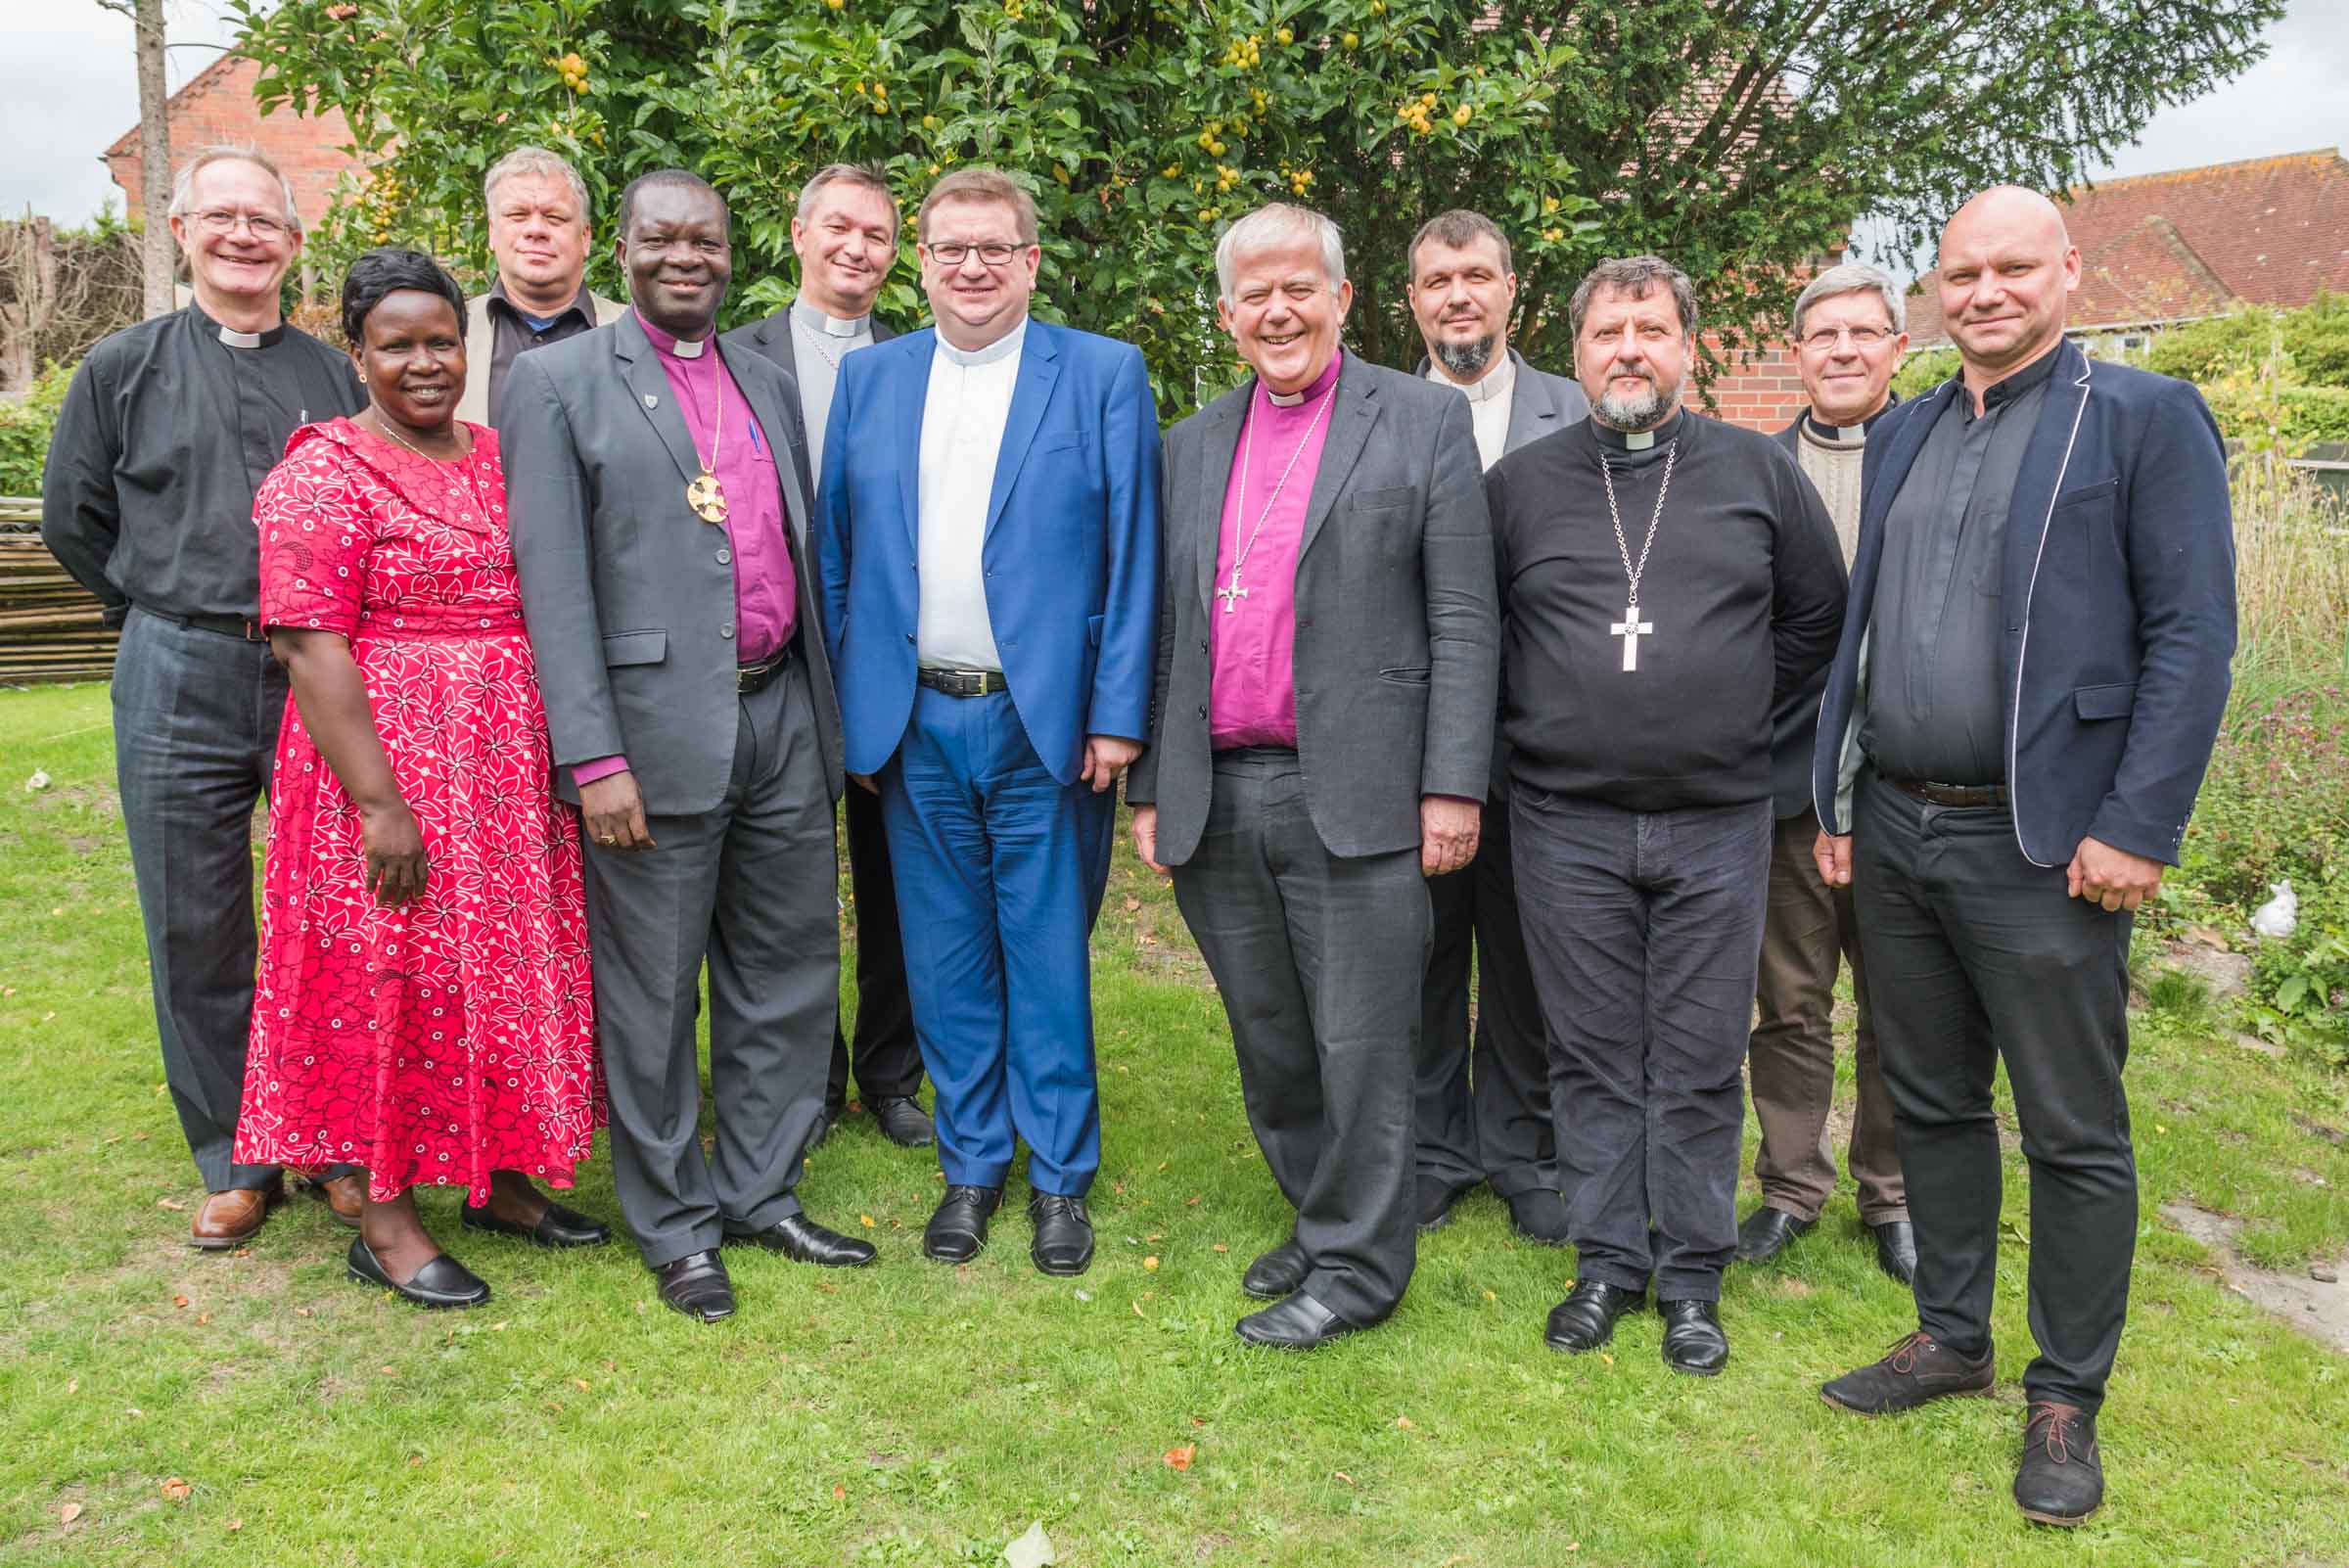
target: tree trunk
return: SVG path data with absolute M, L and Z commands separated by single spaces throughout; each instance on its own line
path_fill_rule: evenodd
M 148 318 L 172 310 L 175 247 L 168 225 L 171 168 L 165 70 L 165 35 L 162 0 L 136 0 L 135 31 L 141 126 L 141 172 L 143 235 L 142 258 L 143 309 Z

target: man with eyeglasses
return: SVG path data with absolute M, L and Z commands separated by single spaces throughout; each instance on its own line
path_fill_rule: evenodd
M 817 512 L 824 626 L 838 677 L 850 775 L 878 793 L 896 883 L 915 1030 L 935 1090 L 936 1135 L 947 1186 L 924 1233 L 926 1255 L 959 1265 L 983 1247 L 1020 1138 L 1028 1142 L 1032 1261 L 1045 1274 L 1082 1274 L 1095 1250 L 1083 1200 L 1099 1164 L 1099 1121 L 1088 972 L 1088 936 L 1107 879 L 1117 776 L 1141 754 L 1149 717 L 1158 623 L 1159 436 L 1142 356 L 1135 347 L 1029 317 L 1041 257 L 1033 198 L 1003 174 L 970 167 L 934 185 L 918 213 L 922 277 L 936 324 L 842 359 L 826 442 Z
M 1773 713 L 1772 780 L 1776 814 L 1758 985 L 1758 1016 L 1748 1043 L 1751 1093 L 1762 1134 L 1754 1166 L 1763 1200 L 1739 1226 L 1736 1258 L 1746 1263 L 1766 1262 L 1815 1226 L 1837 1179 L 1825 1133 L 1834 1095 L 1833 992 L 1839 958 L 1849 961 L 1858 1015 L 1855 1057 L 1857 1103 L 1846 1156 L 1858 1192 L 1860 1218 L 1874 1239 L 1878 1267 L 1904 1284 L 1914 1274 L 1915 1248 L 1849 890 L 1828 888 L 1813 861 L 1818 823 L 1810 790 L 1813 744 L 1826 671 L 1822 669 Z M 1795 301 L 1792 338 L 1809 407 L 1776 438 L 1821 495 L 1849 569 L 1858 537 L 1862 468 L 1869 431 L 1898 398 L 1889 386 L 1907 346 L 1902 290 L 1885 272 L 1863 264 L 1841 264 L 1819 273 Z
M 260 631 L 254 493 L 299 426 L 357 412 L 365 405 L 346 355 L 283 323 L 280 287 L 303 241 L 291 188 L 270 159 L 250 149 L 212 147 L 197 152 L 178 172 L 169 208 L 170 227 L 191 274 L 193 303 L 104 339 L 76 370 L 52 437 L 44 472 L 43 538 L 65 568 L 99 599 L 107 624 L 122 628 L 112 683 L 118 790 L 145 928 L 164 1077 L 207 1194 L 191 1223 L 198 1249 L 229 1250 L 252 1238 L 284 1191 L 280 1170 L 234 1163 L 231 1146 L 243 1088 L 256 952 L 251 871 L 253 807 L 268 784 L 289 685 Z M 365 1177 L 337 1166 L 317 1187 L 345 1222 L 356 1225 Z

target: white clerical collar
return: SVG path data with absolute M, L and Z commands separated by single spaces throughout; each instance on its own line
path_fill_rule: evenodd
M 218 328 L 218 339 L 224 345 L 232 348 L 245 349 L 256 349 L 262 346 L 263 337 L 259 334 L 241 332 L 223 325 Z
M 1624 433 L 1624 443 L 1627 450 L 1638 451 L 1652 448 L 1657 440 L 1653 430 L 1635 432 Z
M 702 340 L 690 341 L 679 338 L 674 340 L 670 345 L 668 351 L 675 357 L 686 359 L 697 359 L 705 353 L 711 339 L 706 337 Z
M 834 317 L 809 301 L 803 294 L 790 307 L 793 317 L 810 332 L 836 338 L 849 339 L 865 334 L 869 329 L 870 314 L 850 318 Z
M 1020 322 L 1002 337 L 977 349 L 962 349 L 947 342 L 943 333 L 937 337 L 937 352 L 949 363 L 966 368 L 975 368 L 998 362 L 1018 354 L 1023 345 L 1029 318 L 1023 317 Z

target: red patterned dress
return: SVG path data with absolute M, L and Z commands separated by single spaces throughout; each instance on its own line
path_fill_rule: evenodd
M 256 497 L 263 623 L 343 633 L 348 639 L 393 776 L 420 828 L 429 863 L 423 896 L 387 911 L 367 893 L 360 815 L 290 701 L 274 764 L 257 994 L 236 1147 L 238 1160 L 273 1166 L 362 1165 L 379 1202 L 416 1185 L 464 1186 L 473 1205 L 485 1204 L 492 1171 L 515 1170 L 567 1188 L 605 1116 L 595 1038 L 577 820 L 551 793 L 546 724 L 522 616 L 495 432 L 476 425 L 467 458 L 436 464 L 340 419 L 299 430 Z

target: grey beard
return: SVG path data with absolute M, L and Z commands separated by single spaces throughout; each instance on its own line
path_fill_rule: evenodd
M 1646 392 L 1632 399 L 1622 399 L 1610 392 L 1603 394 L 1592 410 L 1600 422 L 1621 432 L 1635 433 L 1650 430 L 1664 422 L 1671 412 L 1672 401 L 1650 381 Z
M 1490 362 L 1497 340 L 1497 334 L 1465 343 L 1440 343 L 1435 349 L 1436 356 L 1450 374 L 1457 379 L 1472 379 L 1480 376 Z

